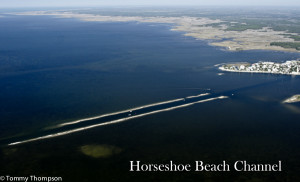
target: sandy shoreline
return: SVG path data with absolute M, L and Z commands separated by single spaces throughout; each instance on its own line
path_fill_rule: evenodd
M 293 103 L 300 102 L 300 95 L 295 95 L 283 101 L 283 103 Z
M 206 40 L 217 40 L 209 44 L 213 46 L 224 47 L 229 51 L 250 50 L 273 50 L 277 51 L 300 52 L 299 50 L 285 48 L 277 46 L 270 46 L 270 42 L 295 42 L 292 38 L 288 38 L 283 35 L 288 33 L 283 31 L 275 31 L 268 27 L 263 28 L 258 30 L 253 30 L 249 29 L 244 31 L 225 31 L 226 26 L 216 27 L 209 26 L 211 25 L 209 24 L 225 22 L 217 18 L 216 20 L 207 18 L 189 17 L 185 16 L 177 17 L 163 17 L 159 16 L 155 17 L 127 16 L 106 16 L 90 14 L 82 14 L 74 13 L 66 11 L 30 11 L 32 12 L 14 13 L 14 15 L 46 15 L 55 16 L 61 18 L 75 18 L 84 21 L 116 22 L 127 22 L 132 21 L 148 23 L 167 23 L 175 25 L 171 30 L 176 31 L 180 31 L 185 32 L 184 36 L 189 36 L 193 37 L 197 39 Z M 223 41 L 223 39 L 227 39 Z M 294 35 L 290 33 L 289 34 Z

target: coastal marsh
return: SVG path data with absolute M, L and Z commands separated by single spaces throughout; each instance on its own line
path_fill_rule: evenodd
M 171 11 L 164 9 L 147 9 L 143 12 L 140 10 L 134 13 L 127 8 L 116 11 L 109 11 L 100 9 L 91 11 L 88 10 L 40 11 L 16 13 L 19 15 L 49 15 L 64 18 L 76 18 L 85 21 L 120 22 L 129 22 L 133 21 L 147 23 L 162 23 L 173 24 L 172 30 L 185 32 L 185 35 L 204 40 L 217 40 L 210 45 L 224 47 L 231 51 L 250 50 L 274 50 L 281 51 L 300 52 L 298 48 L 299 40 L 300 21 L 299 20 L 300 14 L 298 10 L 283 9 L 270 9 L 267 11 L 260 9 L 253 9 L 249 10 L 241 8 L 241 11 L 230 11 L 230 8 L 226 9 L 201 8 L 197 9 L 193 8 L 184 8 Z M 292 46 L 285 46 L 289 44 Z M 227 41 L 229 39 L 232 41 Z

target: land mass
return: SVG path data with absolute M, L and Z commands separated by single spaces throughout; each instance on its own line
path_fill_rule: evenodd
M 300 102 L 300 94 L 296 95 L 295 95 L 283 101 L 283 103 L 291 103 Z
M 223 71 L 240 72 L 259 73 L 266 73 L 279 74 L 296 75 L 300 75 L 300 61 L 296 60 L 291 60 L 293 61 L 287 61 L 283 63 L 265 62 L 260 62 L 251 64 L 249 63 L 239 63 L 225 64 L 219 67 L 219 69 Z
M 276 11 L 274 12 L 271 10 L 269 14 L 264 11 L 255 14 L 250 11 L 248 12 L 243 11 L 244 14 L 238 14 L 235 11 L 225 12 L 218 10 L 209 11 L 203 10 L 191 10 L 182 12 L 161 10 L 137 11 L 138 13 L 134 14 L 128 10 L 116 10 L 108 13 L 107 10 L 81 10 L 37 11 L 13 13 L 19 15 L 49 15 L 64 18 L 76 18 L 85 21 L 118 22 L 127 22 L 132 21 L 154 23 L 166 23 L 174 25 L 171 30 L 185 32 L 184 36 L 190 36 L 198 39 L 210 41 L 210 45 L 224 47 L 229 51 L 252 50 L 271 50 L 295 52 L 300 52 L 300 30 L 299 32 L 300 25 L 299 16 L 300 12 L 288 11 L 284 11 L 284 13 Z M 236 17 L 232 14 L 237 14 Z

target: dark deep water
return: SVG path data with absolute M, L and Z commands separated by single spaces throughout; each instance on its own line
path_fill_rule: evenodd
M 10 147 L 2 145 L 0 156 L 0 175 L 21 176 L 62 176 L 64 181 L 184 181 L 263 181 L 300 181 L 300 143 L 300 104 L 281 104 L 282 100 L 300 92 L 300 77 L 282 75 L 226 73 L 222 75 L 213 65 L 226 62 L 283 61 L 300 58 L 300 54 L 269 51 L 251 51 L 231 52 L 223 51 L 219 48 L 208 46 L 206 42 L 183 36 L 181 32 L 169 31 L 171 25 L 128 22 L 121 23 L 85 22 L 73 19 L 62 19 L 43 16 L 4 16 L 0 20 L 0 142 L 45 131 L 56 124 L 158 102 L 175 99 L 208 92 L 219 95 L 226 93 L 231 98 L 196 104 L 192 106 L 147 116 L 112 125 L 95 128 L 64 136 Z M 129 172 L 129 160 L 139 160 L 145 163 L 167 163 L 171 160 L 177 163 L 188 163 L 193 164 L 195 160 L 201 160 L 207 163 L 220 163 L 225 159 L 229 164 L 239 160 L 246 160 L 250 163 L 277 163 L 280 159 L 283 164 L 283 172 Z M 108 157 L 96 158 L 82 154 L 81 147 L 86 145 L 107 145 L 120 148 L 122 151 Z

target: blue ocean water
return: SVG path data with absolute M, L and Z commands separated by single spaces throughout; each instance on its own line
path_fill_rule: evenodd
M 135 179 L 128 173 L 128 161 L 137 159 L 152 162 L 207 160 L 211 162 L 225 160 L 232 161 L 242 159 L 261 162 L 274 162 L 282 159 L 286 170 L 295 179 L 300 179 L 296 174 L 299 149 L 300 128 L 299 117 L 300 109 L 299 104 L 283 105 L 282 100 L 300 92 L 300 77 L 283 75 L 236 73 L 226 73 L 219 75 L 220 71 L 213 65 L 229 62 L 283 61 L 300 58 L 300 54 L 271 51 L 249 51 L 231 52 L 207 45 L 207 42 L 184 36 L 182 32 L 170 31 L 171 25 L 163 24 L 128 22 L 119 23 L 113 22 L 86 22 L 73 19 L 56 18 L 47 16 L 20 16 L 6 15 L 0 18 L 0 132 L 0 140 L 4 141 L 49 130 L 54 125 L 74 120 L 127 109 L 144 105 L 208 92 L 221 95 L 225 93 L 230 96 L 228 99 L 209 102 L 140 118 L 119 124 L 97 128 L 58 138 L 40 141 L 38 146 L 35 142 L 13 148 L 27 156 L 27 160 L 14 157 L 15 163 L 5 151 L 1 160 L 10 164 L 3 170 L 7 173 L 24 169 L 16 164 L 20 162 L 27 164 L 26 171 L 18 174 L 25 174 L 36 171 L 41 174 L 59 174 L 69 179 L 89 175 L 91 179 L 95 179 L 99 173 L 107 182 L 115 171 L 120 175 L 112 179 L 116 180 L 121 176 L 129 181 Z M 108 159 L 94 160 L 84 158 L 77 148 L 86 144 L 107 144 L 117 146 L 123 149 L 120 154 Z M 180 179 L 179 175 L 159 174 L 148 179 Z M 272 179 L 267 175 L 254 174 L 245 177 L 250 180 L 261 179 L 265 181 Z M 185 178 L 210 179 L 209 174 L 186 174 Z M 50 165 L 37 169 L 44 161 L 54 161 Z M 55 163 L 61 164 L 63 160 L 69 167 L 59 167 L 54 169 Z M 223 179 L 243 179 L 239 174 L 223 178 Z M 64 171 L 81 171 L 73 176 Z M 284 174 L 274 180 L 287 179 Z M 136 179 L 143 179 L 143 175 L 138 175 Z M 85 170 L 79 166 L 88 166 Z M 212 179 L 219 179 L 214 174 Z M 3 151 L 11 150 L 4 147 Z M 48 154 L 42 157 L 41 153 Z

